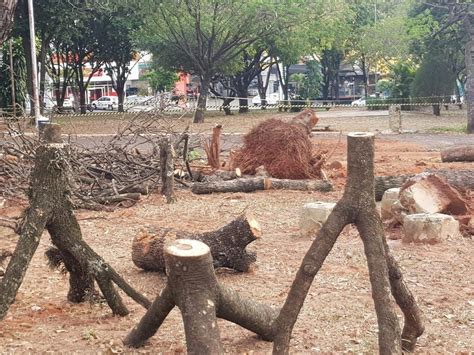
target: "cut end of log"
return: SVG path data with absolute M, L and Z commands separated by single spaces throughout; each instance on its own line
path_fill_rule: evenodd
M 348 137 L 362 138 L 363 137 L 373 137 L 374 135 L 373 133 L 367 132 L 349 132 L 348 135 Z
M 187 239 L 179 239 L 172 242 L 165 247 L 165 253 L 178 257 L 183 258 L 193 258 L 200 257 L 206 255 L 210 253 L 210 249 L 207 245 L 202 242 L 197 240 Z
M 44 128 L 42 132 L 41 137 L 45 143 L 62 143 L 61 132 L 61 126 L 58 124 L 53 123 L 49 123 L 44 125 Z
M 252 216 L 247 215 L 247 220 L 250 227 L 250 229 L 253 235 L 257 239 L 261 238 L 262 234 L 262 231 L 260 225 L 256 219 Z
M 240 168 L 237 167 L 235 170 L 235 172 L 236 176 L 240 178 L 241 176 L 242 178 L 242 173 Z

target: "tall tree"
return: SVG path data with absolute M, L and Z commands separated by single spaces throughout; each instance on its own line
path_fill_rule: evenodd
M 123 107 L 125 95 L 125 85 L 131 70 L 131 62 L 134 58 L 138 58 L 139 54 L 136 49 L 133 42 L 133 35 L 139 28 L 142 24 L 142 17 L 136 6 L 133 2 L 118 2 L 110 5 L 107 16 L 104 17 L 102 44 L 103 45 L 101 57 L 105 62 L 106 71 L 112 81 L 112 85 L 118 96 L 118 111 L 123 113 Z
M 151 49 L 163 64 L 169 67 L 193 73 L 200 77 L 200 93 L 194 118 L 194 122 L 203 122 L 208 92 L 210 86 L 211 78 L 218 73 L 227 72 L 229 67 L 233 67 L 243 51 L 259 39 L 274 31 L 277 26 L 278 15 L 284 14 L 285 4 L 255 0 L 166 0 L 162 1 L 150 0 L 144 0 L 141 5 L 146 9 L 144 30 L 140 34 L 144 46 Z

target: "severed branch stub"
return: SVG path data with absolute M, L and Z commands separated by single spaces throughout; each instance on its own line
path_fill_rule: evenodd
M 161 177 L 162 183 L 161 194 L 167 197 L 167 203 L 176 203 L 177 199 L 174 192 L 174 165 L 173 148 L 169 138 L 164 138 L 160 144 L 160 155 Z
M 125 345 L 136 347 L 143 345 L 146 340 L 154 335 L 168 314 L 177 305 L 181 311 L 186 335 L 187 349 L 188 353 L 211 354 L 218 354 L 223 353 L 216 317 L 226 319 L 258 334 L 266 340 L 271 340 L 273 336 L 272 323 L 278 313 L 277 310 L 265 305 L 242 298 L 234 291 L 219 284 L 215 275 L 209 247 L 200 241 L 187 239 L 179 239 L 167 245 L 164 250 L 168 282 L 139 323 L 127 336 L 124 340 Z
M 133 299 L 146 308 L 151 304 L 145 297 L 136 291 L 121 278 L 112 267 L 96 254 L 82 238 L 81 230 L 73 211 L 70 171 L 67 144 L 57 142 L 60 135 L 60 125 L 51 124 L 45 126 L 43 135 L 44 143 L 37 150 L 35 164 L 30 180 L 29 200 L 30 204 L 26 211 L 19 231 L 20 237 L 0 285 L 0 320 L 4 318 L 14 300 L 30 262 L 39 244 L 43 230 L 47 229 L 56 248 L 51 250 L 48 255 L 51 263 L 57 265 L 62 262 L 70 275 L 70 290 L 67 298 L 73 302 L 81 302 L 86 298 L 87 294 L 93 292 L 95 280 L 113 313 L 121 316 L 126 315 L 128 311 L 113 284 L 114 283 Z
M 418 337 L 422 335 L 424 328 L 421 311 L 418 307 L 413 296 L 406 285 L 399 267 L 388 248 L 383 232 L 383 225 L 376 209 L 374 194 L 374 136 L 370 133 L 349 133 L 348 138 L 348 178 L 343 197 L 337 204 L 318 234 L 304 258 L 293 283 L 286 301 L 273 326 L 276 331 L 273 354 L 288 354 L 291 333 L 312 282 L 341 232 L 346 225 L 352 223 L 356 224 L 362 239 L 368 264 L 373 297 L 379 326 L 379 349 L 382 354 L 402 353 L 402 349 L 413 350 Z M 390 290 L 405 317 L 405 325 L 401 334 L 397 317 L 390 300 Z
M 135 265 L 145 270 L 154 271 L 165 271 L 165 262 L 163 250 L 166 243 L 176 239 L 193 239 L 201 241 L 209 246 L 213 259 L 214 267 L 227 267 L 242 272 L 247 272 L 256 260 L 256 253 L 246 251 L 247 245 L 260 238 L 262 233 L 259 223 L 252 216 L 242 215 L 226 225 L 216 230 L 203 233 L 192 233 L 174 230 L 169 228 L 143 229 L 139 235 L 134 238 L 132 245 L 132 260 Z

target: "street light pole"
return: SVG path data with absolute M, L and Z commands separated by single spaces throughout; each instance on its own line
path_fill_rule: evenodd
M 28 0 L 29 27 L 30 37 L 31 55 L 32 69 L 31 67 L 32 79 L 32 89 L 34 108 L 34 113 L 36 126 L 38 126 L 38 122 L 40 118 L 40 110 L 39 99 L 38 84 L 37 63 L 37 59 L 35 41 L 35 34 L 34 13 L 33 2 L 32 0 Z

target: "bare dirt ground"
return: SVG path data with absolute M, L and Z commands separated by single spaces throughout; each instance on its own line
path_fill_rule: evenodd
M 299 237 L 298 224 L 299 210 L 304 203 L 315 201 L 336 201 L 341 197 L 345 179 L 345 169 L 329 171 L 335 190 L 329 193 L 282 191 L 265 191 L 248 194 L 241 193 L 198 196 L 184 190 L 178 192 L 179 203 L 168 206 L 160 195 L 153 194 L 129 209 L 120 209 L 112 213 L 81 211 L 77 213 L 85 240 L 134 286 L 150 298 L 154 298 L 163 286 L 166 278 L 163 274 L 144 272 L 135 267 L 131 260 L 131 241 L 143 225 L 152 225 L 199 231 L 214 229 L 230 221 L 244 211 L 253 214 L 263 227 L 263 238 L 248 246 L 258 254 L 256 266 L 251 273 L 238 274 L 225 270 L 218 270 L 218 279 L 248 297 L 277 307 L 282 305 L 301 260 L 313 239 Z M 46 232 L 31 264 L 16 300 L 6 318 L 0 322 L 0 353 L 80 352 L 85 353 L 185 353 L 184 331 L 179 311 L 175 309 L 154 337 L 142 348 L 133 351 L 123 346 L 121 341 L 146 311 L 124 296 L 131 313 L 125 318 L 113 317 L 107 305 L 87 304 L 75 305 L 65 301 L 69 283 L 65 275 L 48 269 L 44 252 L 49 245 L 49 237 Z M 362 352 L 375 353 L 377 349 L 377 324 L 362 244 L 354 227 L 347 226 L 315 280 L 296 324 L 291 343 L 291 353 L 332 352 Z M 474 240 L 462 238 L 435 245 L 406 245 L 397 240 L 388 241 L 403 270 L 404 275 L 426 316 L 426 332 L 419 340 L 416 352 L 421 353 L 467 353 L 474 350 L 474 270 L 472 266 Z M 426 142 L 418 137 L 412 142 L 405 138 L 411 135 L 393 136 L 376 135 L 376 174 L 389 175 L 420 172 L 428 168 L 473 168 L 473 163 L 442 163 L 435 143 L 437 135 L 427 135 Z M 271 344 L 258 339 L 254 334 L 228 322 L 219 320 L 221 336 L 226 352 L 248 354 L 271 352 Z M 340 142 L 337 134 L 316 134 L 312 140 L 322 148 L 336 151 L 329 161 L 338 160 L 346 167 L 346 145 L 344 136 Z M 344 131 L 359 130 L 383 131 L 385 126 L 373 124 L 377 118 L 370 117 L 353 123 L 349 117 L 335 122 L 345 127 Z M 17 239 L 8 229 L 0 229 L 1 248 L 13 249 Z M 17 201 L 7 201 L 7 207 L 0 210 L 0 215 L 18 216 L 24 206 Z M 234 125 L 243 132 L 256 122 L 247 120 L 238 125 L 236 116 L 230 125 Z M 444 134 L 449 144 L 470 138 L 466 135 Z M 386 229 L 386 235 L 391 238 L 401 234 L 400 230 Z M 444 127 L 451 122 L 430 124 Z M 211 128 L 215 123 L 212 118 L 207 125 Z

